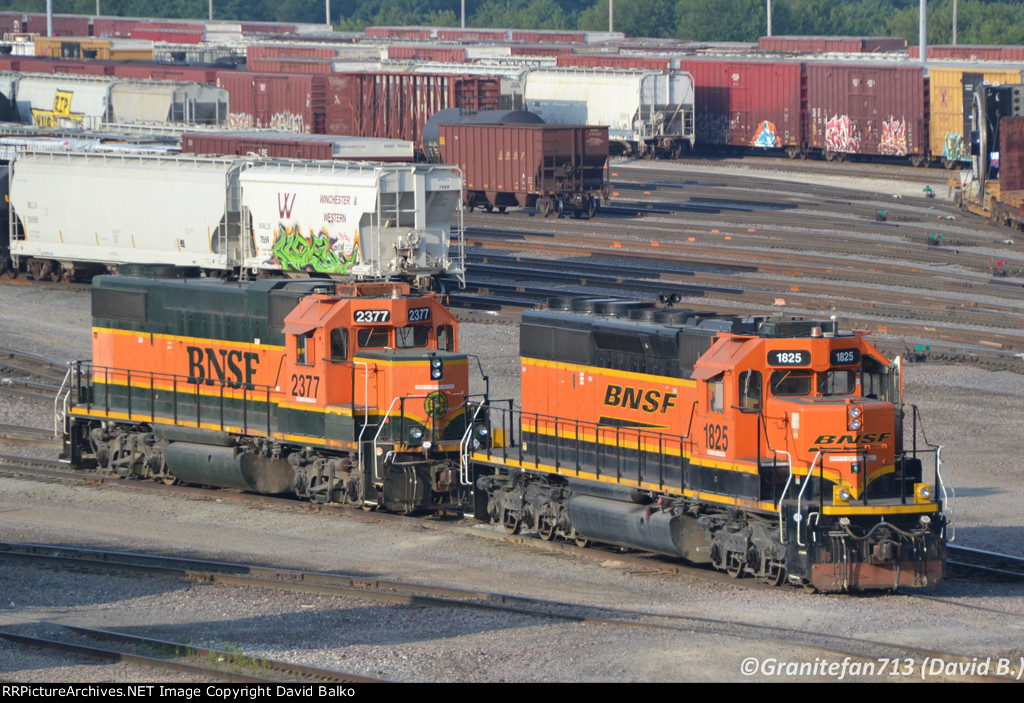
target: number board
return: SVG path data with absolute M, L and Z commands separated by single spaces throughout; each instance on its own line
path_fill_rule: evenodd
M 354 322 L 358 324 L 366 324 L 385 323 L 390 321 L 390 310 L 374 310 L 364 309 L 364 310 L 354 310 Z
M 412 308 L 408 310 L 408 322 L 425 322 L 431 320 L 431 311 L 429 307 L 424 307 L 422 308 Z
M 861 358 L 861 354 L 858 348 L 847 348 L 845 349 L 832 349 L 830 358 L 832 366 L 848 366 L 859 365 Z
M 799 367 L 810 365 L 810 355 L 808 351 L 804 350 L 774 350 L 768 352 L 768 364 L 772 366 Z

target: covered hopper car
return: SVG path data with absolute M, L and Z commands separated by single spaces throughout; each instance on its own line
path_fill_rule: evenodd
M 9 166 L 9 241 L 0 266 L 13 276 L 26 271 L 37 279 L 89 275 L 132 266 L 167 266 L 224 277 L 270 274 L 298 276 L 314 275 L 353 279 L 403 279 L 424 284 L 440 273 L 463 276 L 461 253 L 462 229 L 457 222 L 463 181 L 455 168 L 421 164 L 375 164 L 264 159 L 34 152 L 18 155 Z

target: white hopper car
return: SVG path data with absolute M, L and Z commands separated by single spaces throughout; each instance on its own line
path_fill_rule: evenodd
M 28 274 L 37 279 L 85 276 L 128 268 L 175 267 L 223 277 L 275 274 L 361 280 L 403 279 L 424 285 L 429 278 L 444 274 L 464 278 L 461 208 L 462 178 L 455 167 L 419 164 L 383 164 L 262 159 L 58 152 L 31 152 L 17 155 L 9 166 L 8 252 L 0 248 L 0 269 L 9 275 Z
M 541 117 L 547 124 L 608 126 L 610 142 L 621 144 L 627 154 L 653 155 L 658 148 L 677 158 L 686 146 L 692 148 L 695 140 L 694 121 L 694 85 L 692 75 L 682 71 L 661 71 L 618 69 L 565 68 L 550 69 L 533 69 L 526 74 L 523 98 L 523 108 Z

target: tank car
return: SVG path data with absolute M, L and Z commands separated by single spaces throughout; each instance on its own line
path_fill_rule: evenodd
M 512 533 L 528 527 L 545 539 L 591 540 L 681 557 L 729 572 L 829 591 L 929 586 L 941 579 L 944 559 L 946 485 L 942 476 L 941 447 L 918 446 L 916 409 L 903 405 L 899 359 L 890 363 L 863 334 L 841 333 L 835 320 L 743 318 L 664 308 L 642 301 L 564 299 L 545 311 L 524 312 L 521 331 L 522 409 L 515 411 L 492 409 L 491 423 L 509 433 L 507 446 L 477 450 L 470 456 L 478 489 L 475 504 L 476 516 L 504 525 Z
M 382 282 L 340 284 L 323 280 L 265 280 L 229 283 L 207 279 L 145 279 L 119 276 L 97 278 L 93 284 L 93 353 L 91 362 L 75 362 L 58 402 L 64 434 L 64 458 L 74 467 L 94 466 L 120 476 L 234 488 L 268 494 L 289 493 L 320 502 L 339 502 L 404 512 L 458 509 L 465 500 L 458 459 L 460 444 L 487 441 L 487 424 L 469 414 L 471 359 L 458 351 L 458 322 L 435 294 L 413 294 L 407 284 Z M 486 399 L 486 388 L 474 400 Z

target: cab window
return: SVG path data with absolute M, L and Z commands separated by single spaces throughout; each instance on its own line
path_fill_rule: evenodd
M 772 396 L 796 396 L 809 395 L 811 390 L 812 372 L 805 370 L 778 370 L 773 372 L 770 379 Z
M 330 334 L 330 359 L 333 361 L 343 361 L 348 359 L 348 339 L 347 332 L 343 327 L 339 327 L 332 330 Z
M 375 326 L 377 327 L 360 328 L 357 333 L 357 343 L 360 348 L 387 348 L 390 342 L 389 327 Z
M 396 329 L 396 344 L 397 348 L 415 348 L 428 346 L 429 338 L 429 334 L 430 328 L 420 325 L 401 327 Z
M 710 412 L 723 413 L 725 409 L 724 404 L 725 395 L 724 390 L 724 373 L 716 376 L 708 380 L 707 384 L 708 394 L 708 407 Z
M 888 375 L 888 368 L 876 359 L 870 356 L 863 356 L 862 363 L 861 392 L 864 397 L 882 400 L 889 400 Z
M 306 334 L 296 335 L 296 363 L 306 365 L 313 363 L 310 360 L 313 354 L 313 336 L 311 332 Z
M 854 393 L 856 389 L 856 375 L 853 370 L 845 369 L 838 370 L 834 369 L 818 374 L 817 387 L 818 393 L 825 396 L 842 395 L 848 395 Z
M 762 395 L 762 376 L 760 372 L 751 370 L 742 372 L 739 376 L 739 408 L 744 409 L 757 410 L 761 409 Z
M 436 328 L 437 340 L 437 349 L 445 351 L 454 351 L 454 330 L 452 325 L 440 325 Z

